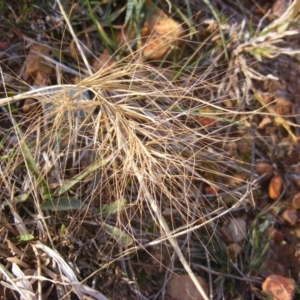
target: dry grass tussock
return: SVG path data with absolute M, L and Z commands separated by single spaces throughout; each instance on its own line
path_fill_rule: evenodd
M 35 119 L 25 121 L 30 123 L 25 132 L 21 132 L 22 123 L 14 122 L 14 129 L 6 139 L 7 159 L 3 160 L 1 170 L 8 204 L 11 209 L 16 205 L 15 194 L 26 199 L 27 223 L 19 214 L 14 223 L 23 223 L 22 234 L 32 233 L 56 249 L 59 227 L 65 226 L 61 243 L 69 241 L 78 244 L 79 252 L 90 244 L 95 246 L 91 255 L 104 252 L 107 257 L 107 265 L 115 259 L 118 244 L 127 249 L 127 253 L 145 248 L 147 244 L 171 243 L 179 254 L 180 249 L 173 236 L 180 233 L 185 236 L 201 224 L 227 209 L 221 198 L 213 194 L 206 197 L 202 194 L 203 186 L 210 186 L 222 193 L 228 193 L 238 201 L 248 189 L 249 167 L 241 165 L 226 152 L 226 145 L 237 140 L 234 133 L 241 132 L 248 134 L 249 130 L 244 124 L 234 125 L 236 118 L 234 111 L 224 109 L 219 100 L 204 101 L 202 94 L 215 86 L 209 83 L 203 88 L 202 79 L 189 74 L 181 74 L 185 79 L 174 82 L 166 77 L 160 70 L 143 63 L 133 61 L 119 64 L 113 69 L 103 69 L 83 80 L 76 86 L 45 87 L 19 95 L 15 99 L 31 97 L 39 100 L 44 106 Z M 214 112 L 209 116 L 218 123 L 211 129 L 197 123 L 197 116 L 202 107 L 211 107 Z M 83 100 L 74 101 L 69 97 L 70 91 L 80 94 L 87 90 L 92 96 L 91 101 Z M 234 188 L 228 184 L 231 179 L 230 164 L 242 176 Z M 112 236 L 117 240 L 111 240 L 103 231 L 103 222 L 118 229 Z M 82 231 L 84 226 L 95 226 L 97 235 L 87 237 Z M 41 209 L 41 203 L 47 203 L 53 199 L 58 208 L 53 207 L 51 212 Z M 70 209 L 74 207 L 73 211 L 61 212 L 60 198 L 68 203 Z M 110 204 L 114 204 L 113 213 L 102 215 L 101 211 Z M 124 232 L 126 241 L 118 240 Z M 121 257 L 126 255 L 120 252 Z
M 31 281 L 37 281 L 41 293 L 43 280 L 57 284 L 62 295 L 67 295 L 71 288 L 82 300 L 83 294 L 99 299 L 107 299 L 99 293 L 104 283 L 108 286 L 113 283 L 108 278 L 120 278 L 110 273 L 118 263 L 128 280 L 138 278 L 135 274 L 139 260 L 172 270 L 177 256 L 186 270 L 195 281 L 190 265 L 194 251 L 187 255 L 188 248 L 197 250 L 196 261 L 206 261 L 205 251 L 214 237 L 216 225 L 220 218 L 252 202 L 251 196 L 258 176 L 253 171 L 251 157 L 241 160 L 234 145 L 243 138 L 253 147 L 253 134 L 251 128 L 251 116 L 270 113 L 254 106 L 254 110 L 250 110 L 252 80 L 267 78 L 252 69 L 248 53 L 267 43 L 270 47 L 290 32 L 286 30 L 277 35 L 266 33 L 265 38 L 254 36 L 255 45 L 250 41 L 240 42 L 230 59 L 226 60 L 226 52 L 230 51 L 230 44 L 223 49 L 217 47 L 202 63 L 206 68 L 191 66 L 188 59 L 178 63 L 165 61 L 164 68 L 144 61 L 138 50 L 109 68 L 104 67 L 95 73 L 91 74 L 75 85 L 59 85 L 34 89 L 16 96 L 0 100 L 12 125 L 2 138 L 1 180 L 2 212 L 9 211 L 14 225 L 10 225 L 6 217 L 2 217 L 2 223 L 10 233 L 23 239 L 30 234 L 38 241 L 31 241 L 22 252 L 36 261 L 36 274 L 25 274 L 14 261 L 14 274 L 10 277 L 2 265 L 1 271 L 6 280 L 6 286 L 20 293 L 24 299 L 31 299 L 35 291 Z M 37 99 L 41 105 L 31 117 L 19 119 L 9 108 L 14 102 L 29 98 Z M 128 287 L 139 297 L 144 298 L 136 282 Z M 191 46 L 195 58 L 206 45 Z M 233 27 L 229 24 L 221 28 L 226 35 Z M 40 249 L 45 255 L 41 257 L 36 254 Z M 162 255 L 154 254 L 158 246 Z M 208 125 L 203 124 L 203 118 L 209 119 Z M 231 42 L 236 45 L 240 35 Z M 149 278 L 155 277 L 152 271 L 148 273 Z M 13 278 L 20 278 L 17 285 Z M 60 274 L 59 280 L 53 270 Z M 90 100 L 82 99 L 87 94 Z M 198 284 L 199 291 L 203 294 L 202 289 Z M 24 269 L 32 270 L 32 266 Z

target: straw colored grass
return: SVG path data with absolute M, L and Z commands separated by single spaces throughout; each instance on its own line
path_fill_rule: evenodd
M 220 240 L 216 233 L 217 222 L 240 208 L 252 205 L 258 177 L 253 171 L 254 142 L 251 118 L 255 115 L 269 115 L 277 118 L 291 134 L 290 125 L 270 110 L 252 103 L 255 92 L 253 81 L 269 77 L 254 71 L 249 54 L 270 46 L 270 57 L 280 49 L 282 37 L 295 34 L 295 30 L 277 32 L 281 25 L 276 23 L 245 41 L 240 43 L 238 35 L 229 44 L 214 47 L 205 59 L 199 54 L 207 46 L 195 42 L 187 48 L 193 58 L 172 62 L 166 59 L 161 66 L 146 62 L 141 54 L 143 49 L 132 52 L 109 68 L 104 66 L 94 74 L 59 0 L 58 3 L 81 55 L 87 75 L 77 84 L 59 84 L 55 86 L 37 88 L 0 100 L 11 128 L 7 134 L 2 131 L 1 190 L 1 194 L 12 216 L 14 227 L 4 217 L 1 224 L 15 237 L 31 239 L 31 235 L 39 241 L 30 241 L 31 249 L 28 254 L 37 264 L 23 269 L 37 269 L 38 274 L 26 276 L 14 261 L 11 275 L 2 264 L 0 270 L 6 280 L 1 283 L 19 294 L 25 299 L 32 299 L 34 292 L 31 280 L 38 282 L 37 297 L 41 299 L 42 287 L 44 281 L 58 285 L 62 298 L 72 291 L 81 299 L 86 295 L 100 299 L 106 299 L 98 290 L 103 282 L 101 272 L 108 272 L 119 263 L 126 280 L 136 282 L 130 288 L 139 297 L 146 299 L 138 285 L 132 264 L 145 254 L 164 268 L 173 269 L 177 257 L 204 299 L 208 299 L 190 267 L 197 266 L 184 248 L 198 241 L 203 251 L 195 260 L 210 261 L 208 246 L 215 245 L 211 240 L 216 236 L 217 244 Z M 13 110 L 15 103 L 29 97 L 38 100 L 38 109 L 30 119 L 16 118 Z M 242 160 L 235 147 L 236 142 L 246 138 L 250 145 L 250 156 Z M 209 21 L 223 33 L 222 42 L 232 27 Z M 158 244 L 165 250 L 161 260 L 152 252 Z M 216 121 L 214 126 L 200 124 L 202 116 Z M 43 252 L 49 261 L 57 263 L 53 268 L 38 256 Z M 237 46 L 228 60 L 226 54 L 232 44 Z M 292 8 L 281 21 L 286 21 L 295 12 Z M 213 30 L 210 37 L 218 38 L 218 30 Z M 205 193 L 205 187 L 210 187 L 215 193 Z M 293 51 L 285 48 L 285 53 L 293 55 Z M 198 64 L 209 65 L 204 71 Z M 90 101 L 80 97 L 89 94 Z M 169 278 L 167 270 L 164 288 Z M 122 276 L 115 276 L 110 283 Z M 187 45 L 191 42 L 182 38 Z M 82 267 L 86 272 L 78 272 Z

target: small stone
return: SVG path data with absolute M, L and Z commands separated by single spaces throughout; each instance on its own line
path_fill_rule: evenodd
M 262 95 L 261 95 L 263 99 L 266 104 L 270 104 L 272 101 L 272 94 L 270 93 L 262 93 Z
M 280 16 L 288 9 L 290 0 L 276 0 L 273 5 L 271 10 L 274 15 L 274 16 L 278 17 Z
M 243 138 L 236 142 L 237 148 L 239 152 L 240 153 L 244 155 L 249 155 L 251 152 L 251 145 L 247 139 Z
M 298 194 L 295 194 L 292 200 L 292 207 L 297 210 L 300 209 L 300 193 L 296 193 Z
M 38 101 L 34 99 L 30 98 L 27 98 L 24 102 L 22 108 L 23 113 L 28 113 L 32 111 L 38 107 Z
M 266 294 L 272 298 L 274 300 L 292 300 L 294 296 L 295 292 L 295 285 L 292 279 L 273 274 L 273 275 L 268 276 L 262 285 L 262 292 Z
M 292 103 L 288 99 L 282 98 L 278 98 L 276 102 L 275 109 L 276 113 L 281 116 L 290 115 L 292 110 Z
M 264 182 L 270 179 L 273 174 L 273 168 L 271 164 L 263 162 L 257 162 L 255 166 L 256 170 L 256 173 L 260 176 L 264 174 L 266 175 L 261 179 L 261 182 Z
M 219 232 L 223 239 L 226 244 L 228 244 L 232 243 L 232 237 L 230 231 L 226 226 L 222 226 L 219 230 Z
M 228 252 L 229 256 L 233 256 L 235 257 L 240 254 L 240 253 L 242 250 L 242 248 L 237 244 L 233 243 L 229 245 L 226 248 Z
M 205 187 L 204 191 L 205 189 L 205 194 L 208 195 L 212 194 L 215 195 L 218 193 L 217 189 L 213 186 L 207 186 L 209 187 Z
M 283 241 L 284 237 L 283 233 L 278 230 L 274 228 L 268 228 L 268 233 L 272 241 L 273 241 L 278 244 L 279 244 Z
M 283 181 L 281 177 L 277 175 L 271 178 L 268 188 L 268 194 L 270 198 L 270 199 L 274 200 L 274 201 L 278 199 L 281 193 L 283 186 Z
M 245 239 L 246 237 L 246 221 L 240 218 L 233 218 L 235 219 L 230 219 L 229 223 L 227 226 L 223 226 L 219 231 L 223 238 L 226 243 L 238 243 Z
M 293 209 L 287 209 L 282 213 L 281 217 L 285 220 L 284 221 L 291 226 L 295 226 L 297 224 L 298 220 L 298 218 L 297 211 Z
M 246 238 L 246 221 L 240 218 L 234 218 L 236 219 L 231 219 L 229 224 L 228 227 L 231 233 L 232 239 L 233 242 L 236 243 L 240 242 Z
M 283 265 L 279 263 L 273 259 L 266 259 L 260 269 L 260 272 L 261 276 L 265 278 L 269 276 L 270 275 L 274 274 L 282 276 L 285 276 L 287 273 Z
M 204 299 L 201 295 L 196 287 L 192 281 L 189 275 L 178 275 L 174 274 L 169 282 L 167 286 L 166 291 L 167 296 L 171 297 L 171 299 L 182 300 L 182 299 L 189 300 L 202 300 Z M 202 288 L 205 294 L 208 295 L 208 285 L 205 280 L 201 277 L 200 276 L 196 276 L 196 278 L 199 284 Z

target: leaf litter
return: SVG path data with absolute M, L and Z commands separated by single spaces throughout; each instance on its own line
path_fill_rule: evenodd
M 14 290 L 25 299 L 43 294 L 57 300 L 71 292 L 81 298 L 87 295 L 95 299 L 152 299 L 198 295 L 205 299 L 230 299 L 237 297 L 263 299 L 264 293 L 275 298 L 276 289 L 266 281 L 275 278 L 284 286 L 291 276 L 297 283 L 300 266 L 297 255 L 299 208 L 297 204 L 299 189 L 299 75 L 299 1 L 277 1 L 250 1 L 242 5 L 228 1 L 181 2 L 121 1 L 104 1 L 98 4 L 88 1 L 75 4 L 59 1 L 41 8 L 17 2 L 10 6 L 4 3 L 0 36 L 1 61 L 0 134 L 2 218 L 1 223 L 6 233 L 1 244 L 4 261 L 10 262 L 14 254 L 13 249 L 27 250 L 27 255 L 18 257 L 24 264 L 1 265 L 5 298 L 15 299 Z M 180 290 L 171 296 L 173 274 L 185 279 L 174 285 Z M 44 284 L 57 281 L 56 274 L 61 274 L 57 287 Z M 295 291 L 286 286 L 287 300 Z

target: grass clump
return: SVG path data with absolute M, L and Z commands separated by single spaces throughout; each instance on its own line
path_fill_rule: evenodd
M 47 42 L 52 54 L 40 56 L 51 69 L 46 80 L 50 86 L 36 86 L 31 82 L 14 78 L 9 84 L 5 78 L 14 73 L 5 65 L 1 65 L 2 87 L 0 130 L 1 164 L 2 231 L 7 251 L 15 251 L 20 259 L 26 254 L 25 265 L 15 262 L 1 266 L 3 285 L 9 290 L 8 297 L 15 298 L 15 291 L 27 300 L 34 295 L 61 298 L 72 293 L 81 299 L 88 297 L 98 299 L 132 297 L 142 299 L 163 297 L 171 272 L 188 273 L 204 299 L 209 299 L 194 274 L 202 276 L 210 283 L 211 298 L 230 297 L 258 295 L 256 286 L 262 282 L 252 272 L 262 260 L 255 233 L 261 225 L 254 223 L 248 240 L 240 243 L 254 257 L 252 262 L 229 250 L 218 229 L 231 218 L 236 218 L 249 211 L 253 204 L 259 176 L 254 172 L 254 163 L 257 156 L 253 118 L 274 117 L 285 129 L 289 138 L 297 139 L 289 123 L 262 102 L 257 102 L 260 81 L 269 77 L 254 70 L 254 60 L 282 49 L 281 39 L 293 33 L 288 27 L 284 31 L 277 20 L 262 31 L 257 23 L 256 33 L 247 40 L 248 30 L 245 25 L 222 21 L 217 10 L 206 0 L 204 8 L 210 19 L 201 14 L 202 30 L 180 14 L 184 22 L 176 41 L 159 59 L 144 55 L 150 42 L 159 44 L 158 51 L 165 46 L 153 38 L 154 29 L 146 36 L 139 36 L 144 19 L 129 19 L 143 11 L 144 1 L 129 1 L 110 12 L 105 11 L 104 16 L 113 16 L 110 24 L 101 23 L 101 8 L 114 7 L 113 1 L 101 6 L 91 1 L 78 3 L 83 15 L 74 7 L 65 13 L 71 2 L 58 1 L 54 11 L 49 9 L 50 14 L 61 13 L 60 23 L 66 33 L 50 38 Z M 91 64 L 101 54 L 84 47 L 83 36 L 89 41 L 96 36 L 102 43 L 111 62 L 106 61 L 99 69 Z M 117 50 L 113 22 L 118 22 L 123 15 L 125 28 L 133 26 L 135 35 Z M 23 112 L 22 103 L 29 98 L 34 99 L 30 113 Z M 78 23 L 72 17 L 72 13 L 82 17 L 87 27 L 77 29 Z M 190 18 L 195 8 L 192 2 L 181 10 Z M 148 289 L 145 285 L 145 277 L 154 284 Z M 241 289 L 235 289 L 235 282 L 242 282 Z M 169 7 L 178 12 L 178 4 L 173 4 Z M 27 274 L 22 284 L 14 284 Z M 285 17 L 295 15 L 293 8 Z M 170 36 L 164 36 L 164 41 L 170 43 Z M 108 55 L 114 51 L 116 61 Z M 243 262 L 248 262 L 242 272 L 241 267 Z M 15 87 L 21 85 L 25 92 Z

